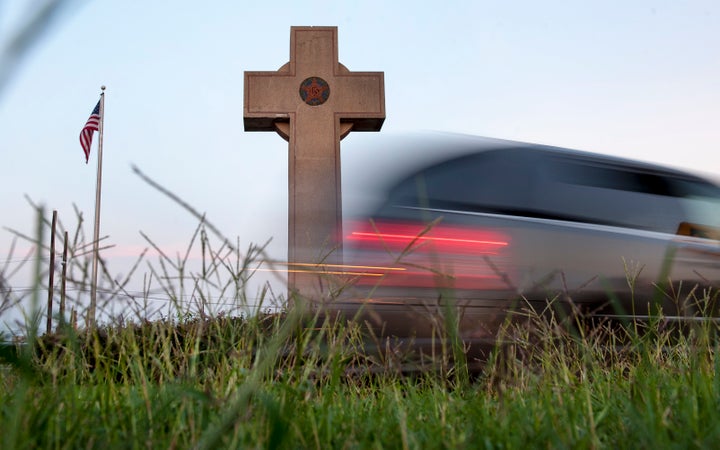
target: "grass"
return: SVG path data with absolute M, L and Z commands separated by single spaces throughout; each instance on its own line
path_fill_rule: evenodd
M 366 351 L 359 324 L 324 322 L 322 326 L 305 327 L 308 314 L 299 298 L 294 307 L 277 313 L 247 302 L 247 282 L 263 249 L 253 248 L 243 255 L 223 239 L 214 251 L 201 220 L 185 256 L 173 260 L 162 253 L 157 265 L 150 266 L 146 294 L 158 283 L 169 305 L 162 317 L 147 321 L 147 298 L 136 299 L 134 316 L 122 316 L 89 333 L 65 320 L 55 333 L 36 336 L 29 325 L 26 345 L 0 345 L 0 447 L 5 448 L 475 448 L 712 448 L 720 441 L 720 360 L 715 322 L 698 322 L 680 331 L 668 326 L 661 313 L 649 323 L 617 325 L 605 321 L 586 328 L 580 317 L 560 317 L 528 311 L 526 320 L 508 324 L 499 338 L 502 342 L 477 374 L 469 372 L 451 325 L 446 332 L 453 351 L 443 353 L 434 370 L 403 375 L 386 355 Z M 206 306 L 220 296 L 234 299 L 239 309 L 225 315 Z M 104 277 L 103 299 L 116 298 L 126 285 Z M 68 280 L 84 284 L 87 265 L 78 255 Z M 200 269 L 191 267 L 189 256 L 199 242 L 203 264 Z M 18 303 L 12 290 L 4 290 L 6 304 Z M 79 296 L 68 301 L 78 309 L 83 305 Z M 32 296 L 44 291 L 39 281 Z
M 327 329 L 324 336 L 297 328 L 291 313 L 287 316 L 267 316 L 262 318 L 193 320 L 180 324 L 161 322 L 104 329 L 90 336 L 73 334 L 38 339 L 37 352 L 4 353 L 6 366 L 0 377 L 0 434 L 3 448 L 247 448 L 548 448 L 711 448 L 720 438 L 720 386 L 717 347 L 704 325 L 679 338 L 669 334 L 635 336 L 633 346 L 611 347 L 556 331 L 541 342 L 531 342 L 529 332 L 516 328 L 517 346 L 498 354 L 481 373 L 461 383 L 450 373 L 427 372 L 406 376 L 391 372 L 347 372 L 348 365 L 360 350 L 348 344 L 348 329 Z M 279 350 L 290 347 L 302 348 L 300 359 Z M 334 342 L 329 334 L 343 334 L 343 339 Z M 621 331 L 607 328 L 607 338 Z

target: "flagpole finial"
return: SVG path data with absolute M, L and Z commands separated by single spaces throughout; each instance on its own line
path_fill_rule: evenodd
M 103 86 L 102 84 L 101 89 L 103 92 L 106 88 L 106 86 L 104 85 Z

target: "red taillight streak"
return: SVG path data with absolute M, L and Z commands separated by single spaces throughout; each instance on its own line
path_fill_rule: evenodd
M 486 289 L 499 287 L 502 283 L 501 276 L 496 273 L 497 269 L 491 268 L 484 258 L 488 256 L 502 256 L 503 250 L 509 247 L 509 240 L 507 234 L 495 230 L 436 225 L 429 227 L 415 223 L 378 222 L 371 225 L 361 224 L 346 237 L 346 243 L 355 245 L 357 250 L 361 250 L 360 262 L 371 261 L 381 266 L 406 266 L 409 270 L 402 272 L 390 272 L 385 270 L 369 269 L 357 278 L 357 284 L 366 286 L 425 287 L 450 286 L 461 289 Z M 388 250 L 403 252 L 399 262 Z
M 492 230 L 479 230 L 471 228 L 438 225 L 428 228 L 420 224 L 404 223 L 380 222 L 373 225 L 362 224 L 353 231 L 346 237 L 346 241 L 364 247 L 386 247 L 393 250 L 407 250 L 436 252 L 442 254 L 450 253 L 495 254 L 501 249 L 510 245 L 504 233 Z
M 395 240 L 399 240 L 411 242 L 414 240 L 417 241 L 424 241 L 445 242 L 456 243 L 479 244 L 486 245 L 507 246 L 508 242 L 500 241 L 478 240 L 470 239 L 450 238 L 444 237 L 422 236 L 376 233 L 354 232 L 350 236 L 356 237 L 376 239 Z

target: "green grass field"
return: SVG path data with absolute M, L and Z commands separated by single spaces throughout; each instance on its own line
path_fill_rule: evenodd
M 71 331 L 39 338 L 33 346 L 3 346 L 0 379 L 0 437 L 2 448 L 546 448 L 714 448 L 720 441 L 720 379 L 715 325 L 700 325 L 682 334 L 662 330 L 662 320 L 636 335 L 633 327 L 607 329 L 588 338 L 543 323 L 541 338 L 516 329 L 517 343 L 498 352 L 479 373 L 464 373 L 463 365 L 438 363 L 437 370 L 404 374 L 395 371 L 378 356 L 364 353 L 355 329 L 337 326 L 311 331 L 300 327 L 301 317 L 293 312 L 240 319 L 220 318 L 173 323 L 161 321 L 101 329 L 89 336 Z M 626 345 L 614 346 L 611 341 L 622 333 Z

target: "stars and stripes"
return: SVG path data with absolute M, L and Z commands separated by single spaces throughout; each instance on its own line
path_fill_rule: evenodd
M 88 162 L 92 143 L 93 133 L 98 130 L 101 118 L 100 115 L 100 100 L 98 102 L 80 133 L 79 139 L 86 158 L 86 163 Z

